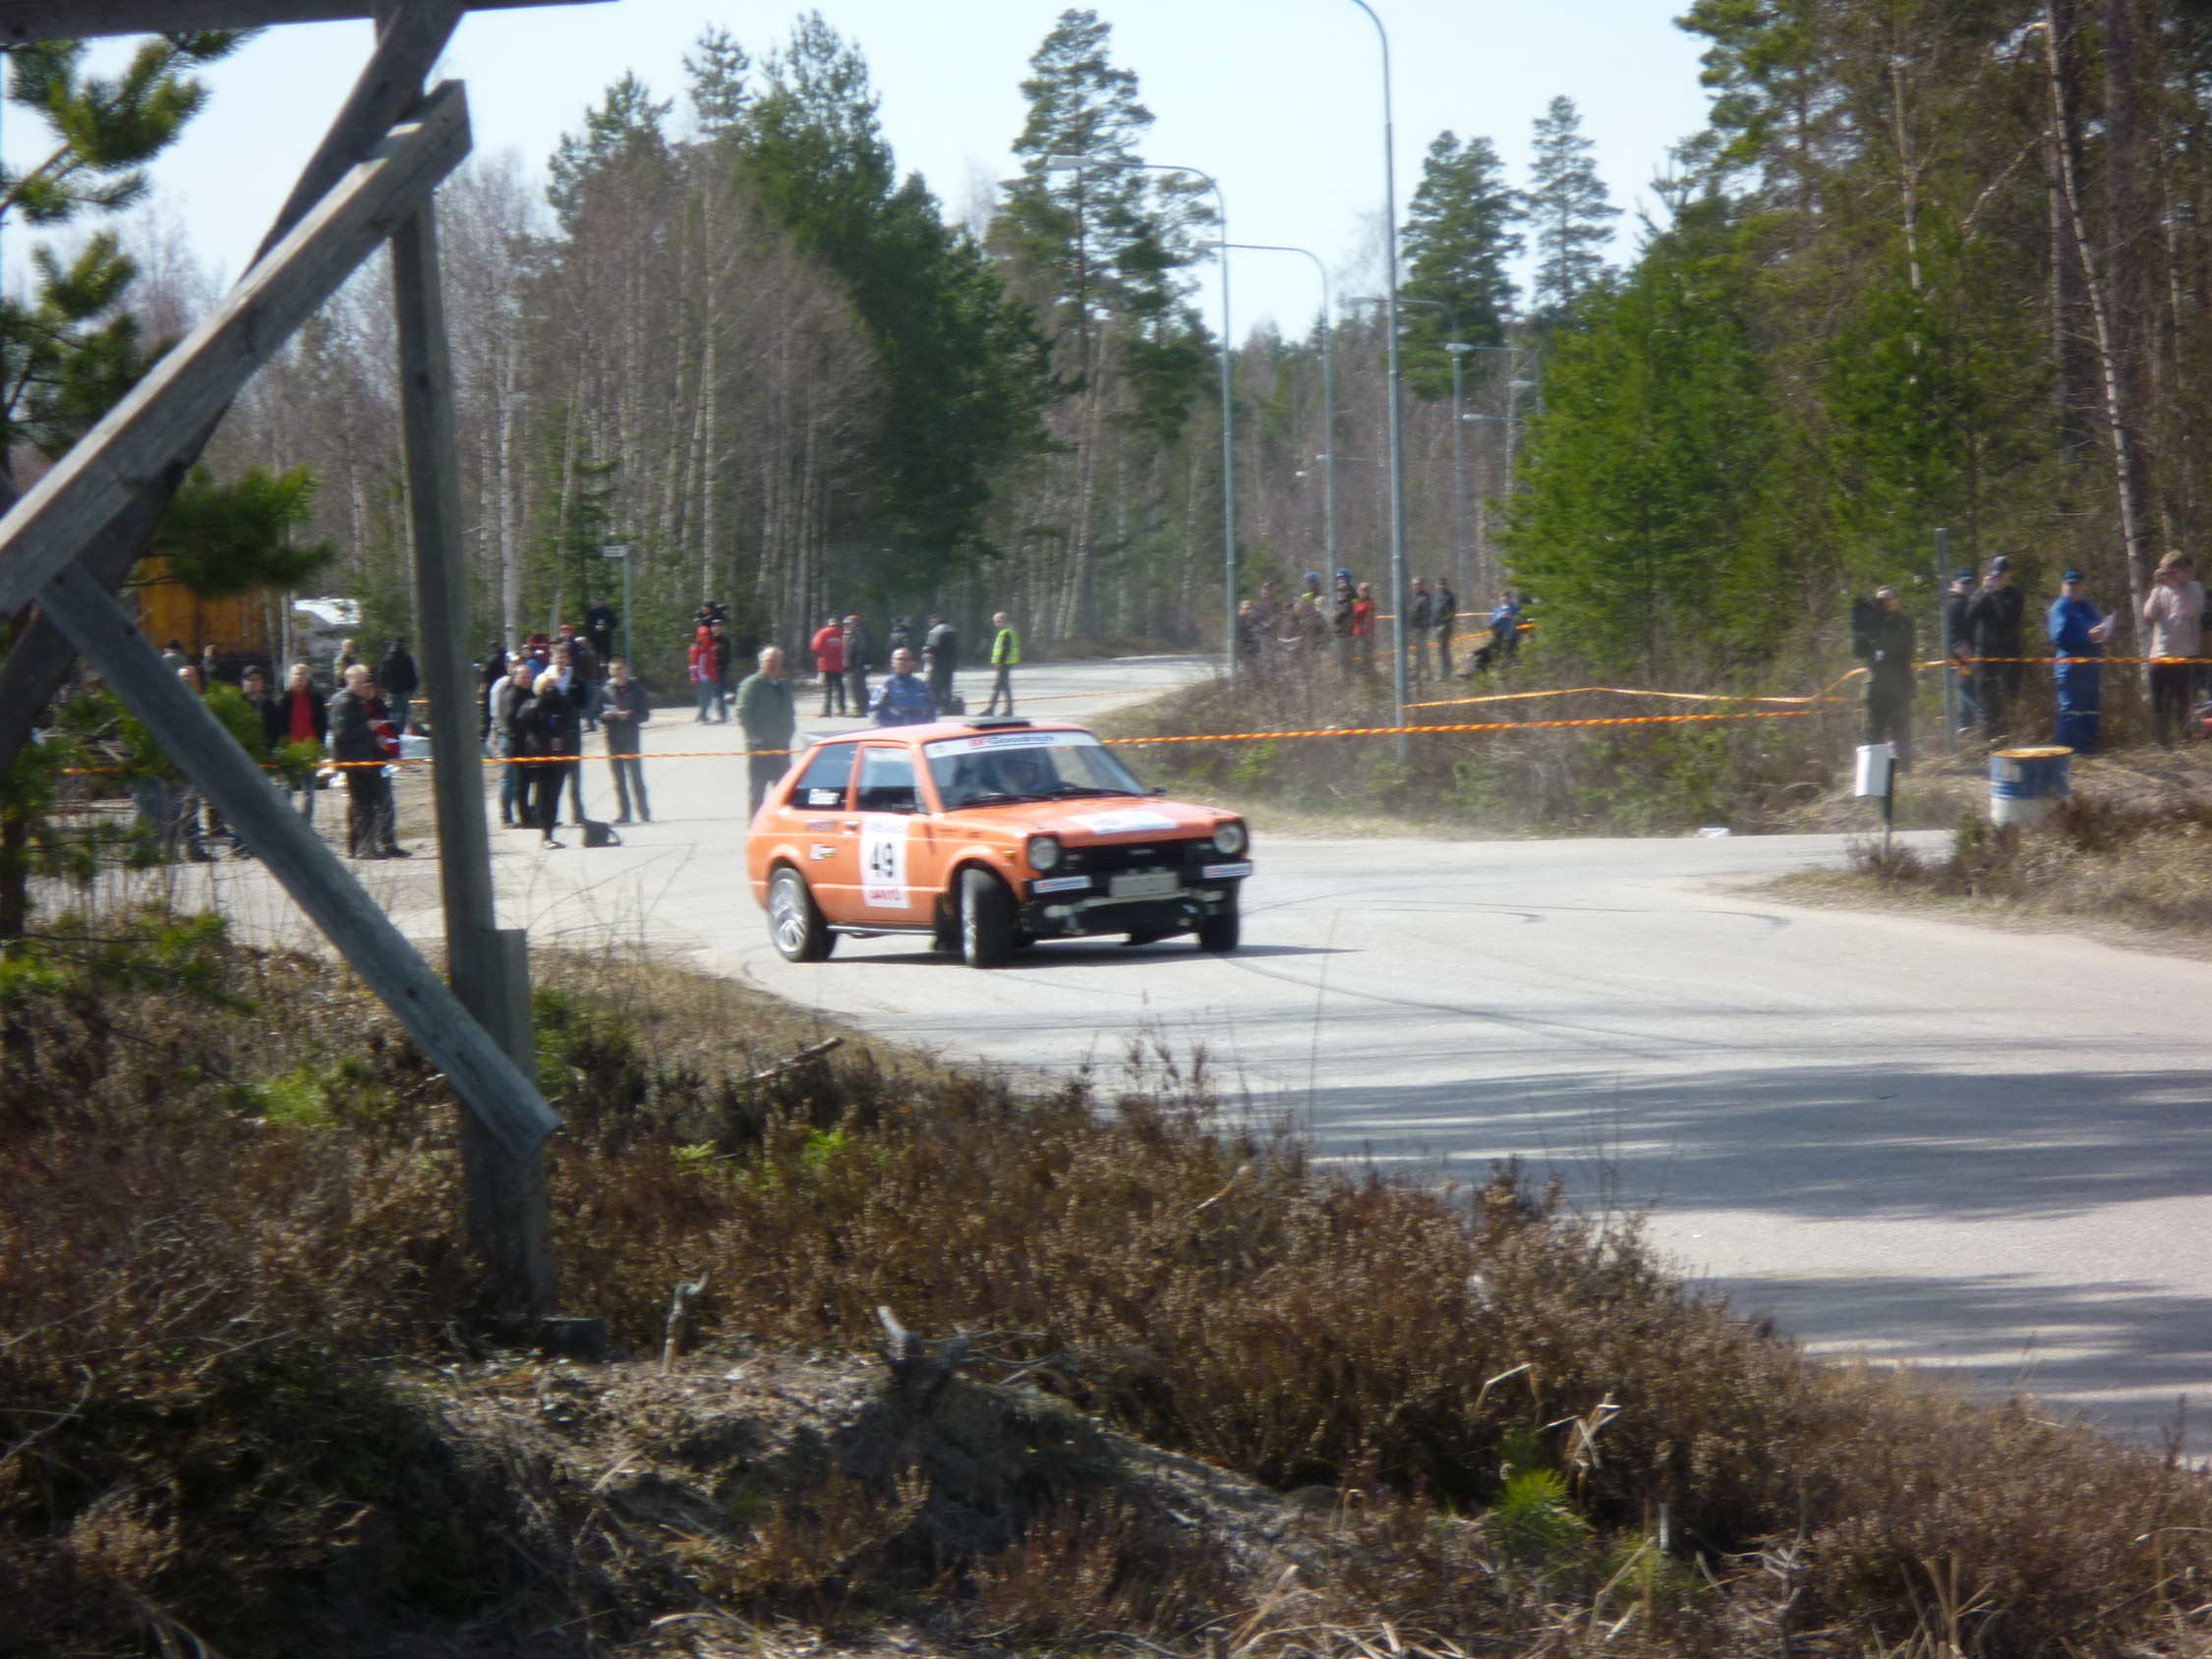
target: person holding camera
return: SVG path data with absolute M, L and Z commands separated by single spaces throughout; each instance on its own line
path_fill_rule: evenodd
M 2177 550 L 2166 552 L 2159 565 L 2152 590 L 2143 602 L 2142 615 L 2149 627 L 2148 654 L 2154 660 L 2150 672 L 2156 741 L 2163 747 L 2171 745 L 2174 732 L 2189 733 L 2196 689 L 2202 676 L 2196 659 L 2202 656 L 2205 592 L 2189 556 Z
M 1902 772 L 1909 765 L 1911 707 L 1916 688 L 1914 674 L 1915 628 L 1911 616 L 1901 609 L 1896 589 L 1887 586 L 1877 589 L 1872 605 L 1864 607 L 1854 619 L 1854 655 L 1867 663 L 1867 743 L 1892 742 L 1897 770 Z
M 2025 596 L 2010 582 L 2008 558 L 2001 554 L 1990 560 L 1983 582 L 1966 605 L 1966 626 L 1977 663 L 1977 692 L 1984 737 L 1995 743 L 2003 735 L 2021 682 L 2022 631 L 2025 608 Z

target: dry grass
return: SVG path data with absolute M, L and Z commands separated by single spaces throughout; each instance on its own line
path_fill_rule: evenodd
M 1150 1058 L 1113 1099 L 1079 1086 L 1041 1099 L 862 1043 L 758 1085 L 749 1075 L 819 1029 L 743 989 L 609 958 L 559 964 L 541 1002 L 545 1070 L 568 1118 L 553 1172 L 566 1305 L 610 1316 L 623 1344 L 655 1344 L 674 1281 L 714 1268 L 698 1340 L 728 1353 L 865 1350 L 884 1303 L 915 1330 L 970 1333 L 976 1377 L 1020 1383 L 989 1433 L 931 1418 L 965 1459 L 786 1462 L 756 1516 L 724 1452 L 704 1494 L 591 1523 L 596 1479 L 560 1474 L 561 1418 L 529 1395 L 540 1450 L 505 1460 L 452 1427 L 451 1388 L 407 1382 L 468 1353 L 466 1265 L 455 1257 L 451 1109 L 441 1084 L 342 974 L 171 927 L 131 947 L 59 946 L 38 976 L 9 980 L 0 1134 L 0 1654 L 192 1652 L 188 1633 L 221 1654 L 610 1651 L 788 1615 L 854 1630 L 893 1614 L 948 1639 L 1282 1655 L 1357 1653 L 1362 1631 L 1431 1632 L 1429 1647 L 1733 1655 L 1862 1652 L 1916 1639 L 2001 1655 L 2200 1651 L 2212 1493 L 2194 1472 L 2015 1404 L 1984 1409 L 1896 1375 L 1828 1368 L 1663 1274 L 1634 1231 L 1570 1215 L 1510 1173 L 1473 1193 L 1314 1168 L 1287 1132 L 1234 1121 L 1212 1098 L 1204 1066 Z M 1021 1472 L 1054 1444 L 1064 1471 L 1091 1469 L 1099 1422 L 1289 1493 L 1326 1524 L 1288 1581 L 1209 1525 L 1163 1531 L 1160 1471 L 1141 1490 Z M 999 1532 L 930 1533 L 925 1508 L 960 1486 Z
M 2212 935 L 2212 879 L 2207 878 L 2207 854 L 2212 851 L 2212 807 L 2192 804 L 2128 806 L 2090 796 L 2074 796 L 2040 826 L 1995 828 L 1974 810 L 1960 814 L 1950 856 L 1935 861 L 1898 846 L 1885 856 L 1875 840 L 1855 847 L 1850 871 L 1786 881 L 1811 896 L 1868 896 L 1886 900 L 1934 901 L 1980 914 L 2023 918 L 2067 917 L 2181 941 L 2200 942 Z
M 1854 705 L 1838 705 L 1807 719 L 1419 735 L 1404 763 L 1388 738 L 1286 739 L 1280 742 L 1182 743 L 1124 751 L 1148 774 L 1248 810 L 1262 829 L 1287 833 L 1352 825 L 1356 832 L 1526 833 L 1633 834 L 1681 832 L 1708 826 L 1729 826 L 1741 832 L 1793 827 L 1846 767 L 1861 717 Z M 1385 679 L 1345 681 L 1331 664 L 1314 674 L 1230 688 L 1217 680 L 1174 694 L 1103 722 L 1120 736 L 1386 727 L 1394 722 Z M 1530 701 L 1413 710 L 1422 723 L 1586 718 L 1683 713 L 1686 706 L 1589 694 Z M 1588 683 L 1523 665 L 1503 675 L 1415 689 L 1416 702 Z M 1752 705 L 1690 705 L 1691 712 L 1738 713 Z

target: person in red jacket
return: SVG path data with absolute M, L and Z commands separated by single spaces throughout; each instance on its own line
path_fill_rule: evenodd
M 840 618 L 833 616 L 812 636 L 811 647 L 817 669 L 823 681 L 823 703 L 821 714 L 825 717 L 832 715 L 834 701 L 838 715 L 845 713 L 845 701 L 844 625 Z
M 697 723 L 708 721 L 710 706 L 724 723 L 729 719 L 723 686 L 722 643 L 706 625 L 698 628 L 689 656 L 689 677 L 694 685 L 697 701 Z

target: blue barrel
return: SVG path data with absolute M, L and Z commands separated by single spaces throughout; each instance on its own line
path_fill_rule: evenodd
M 2060 801 L 2070 796 L 2069 764 L 2074 750 L 2062 746 L 2013 748 L 1991 754 L 1991 820 L 1996 826 L 2038 823 L 2049 816 Z

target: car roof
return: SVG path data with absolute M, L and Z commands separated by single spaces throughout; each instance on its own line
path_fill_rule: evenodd
M 854 731 L 826 734 L 812 740 L 810 748 L 836 743 L 890 738 L 916 743 L 974 736 L 983 733 L 1008 733 L 1028 730 L 1088 732 L 1088 728 L 1070 721 L 1045 719 L 1035 720 L 1023 719 L 1015 725 L 987 719 L 979 721 L 954 719 L 925 724 L 863 728 Z

